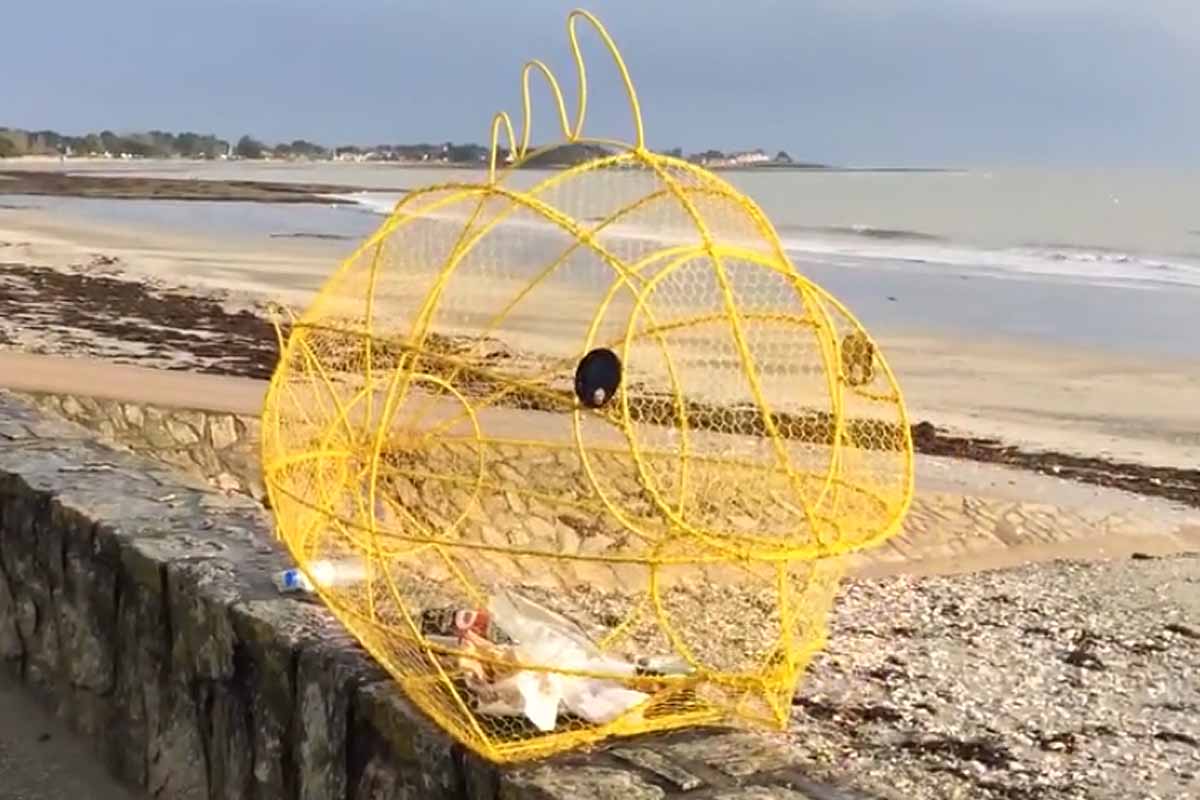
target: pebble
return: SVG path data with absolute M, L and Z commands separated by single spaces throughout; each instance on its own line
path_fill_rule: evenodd
M 1125 560 L 1091 564 L 1060 562 L 960 576 L 847 581 L 833 610 L 828 646 L 813 662 L 799 690 L 791 730 L 794 744 L 822 778 L 841 781 L 866 793 L 885 798 L 1108 800 L 1153 796 L 1177 798 L 1200 796 L 1195 777 L 1200 729 L 1195 678 L 1200 672 L 1200 641 L 1165 631 L 1196 628 L 1200 620 L 1200 553 L 1153 560 Z M 1082 650 L 1103 663 L 1103 671 L 1089 668 L 1090 659 L 1070 657 Z

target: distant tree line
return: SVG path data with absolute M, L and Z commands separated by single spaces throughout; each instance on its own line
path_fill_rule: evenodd
M 213 135 L 188 132 L 177 134 L 158 130 L 120 135 L 110 131 L 73 136 L 49 130 L 33 131 L 0 127 L 0 158 L 33 155 L 51 155 L 212 159 L 226 157 L 249 159 L 302 159 L 361 158 L 366 160 L 447 162 L 457 164 L 486 163 L 489 149 L 479 144 L 447 142 L 438 144 L 385 144 L 373 146 L 349 145 L 329 147 L 303 139 L 270 145 L 247 134 L 233 143 Z
M 354 160 L 439 163 L 461 165 L 480 165 L 489 162 L 488 147 L 472 143 L 436 143 L 326 146 L 303 139 L 270 145 L 246 134 L 233 143 L 214 135 L 190 132 L 174 133 L 158 130 L 139 133 L 117 134 L 110 130 L 78 136 L 65 135 L 51 130 L 32 131 L 0 127 L 0 158 L 34 155 L 209 159 L 225 158 L 260 159 Z M 603 147 L 575 142 L 533 155 L 523 166 L 549 168 L 568 166 L 605 154 Z M 685 156 L 681 147 L 663 151 L 667 155 L 700 163 L 723 163 L 735 155 L 712 149 Z M 768 165 L 795 164 L 787 153 L 780 151 Z M 506 163 L 508 151 L 502 148 L 497 154 L 499 163 Z
M 229 143 L 213 135 L 187 132 L 177 134 L 158 130 L 129 134 L 117 134 L 110 130 L 78 136 L 65 135 L 51 130 L 27 131 L 18 129 L 0 128 L 0 157 L 11 157 L 27 155 L 88 155 L 101 156 L 106 154 L 153 158 L 181 157 L 188 158 L 215 158 L 228 153 Z

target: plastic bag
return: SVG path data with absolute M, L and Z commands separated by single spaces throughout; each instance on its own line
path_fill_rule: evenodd
M 512 592 L 504 591 L 493 598 L 488 610 L 492 621 L 515 641 L 513 655 L 517 663 L 580 672 L 592 672 L 631 676 L 638 670 L 633 664 L 605 655 L 578 625 L 558 614 Z M 528 669 L 524 669 L 493 686 L 508 702 L 507 709 L 510 713 L 519 694 L 521 713 L 543 732 L 556 728 L 559 711 L 563 709 L 594 724 L 607 724 L 647 700 L 649 695 L 625 687 L 615 680 Z

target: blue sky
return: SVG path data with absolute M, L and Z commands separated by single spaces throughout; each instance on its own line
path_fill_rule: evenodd
M 1191 0 L 725 0 L 594 0 L 588 7 L 602 17 L 628 58 L 643 104 L 649 142 L 654 147 L 782 148 L 801 158 L 852 164 L 927 164 L 1200 165 L 1200 16 Z M 89 130 L 190 129 L 233 137 L 248 132 L 269 141 L 305 137 L 328 144 L 430 140 L 483 141 L 494 110 L 519 111 L 518 73 L 525 58 L 541 57 L 553 66 L 569 93 L 575 84 L 562 24 L 573 3 L 544 0 L 497 2 L 369 0 L 117 0 L 58 0 L 52 3 L 9 2 L 0 19 L 0 125 L 56 129 L 77 134 Z M 594 39 L 586 36 L 594 95 L 589 132 L 629 137 L 619 90 Z M 544 112 L 534 135 L 552 133 L 546 96 L 535 94 L 535 108 Z

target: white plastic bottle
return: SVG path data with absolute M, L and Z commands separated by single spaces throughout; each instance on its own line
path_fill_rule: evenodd
M 281 593 L 313 593 L 317 590 L 312 581 L 324 588 L 352 585 L 364 581 L 366 572 L 365 564 L 358 558 L 335 560 L 322 560 L 311 562 L 308 566 L 308 571 L 312 578 L 299 568 L 292 568 L 278 573 L 275 577 L 276 586 Z

